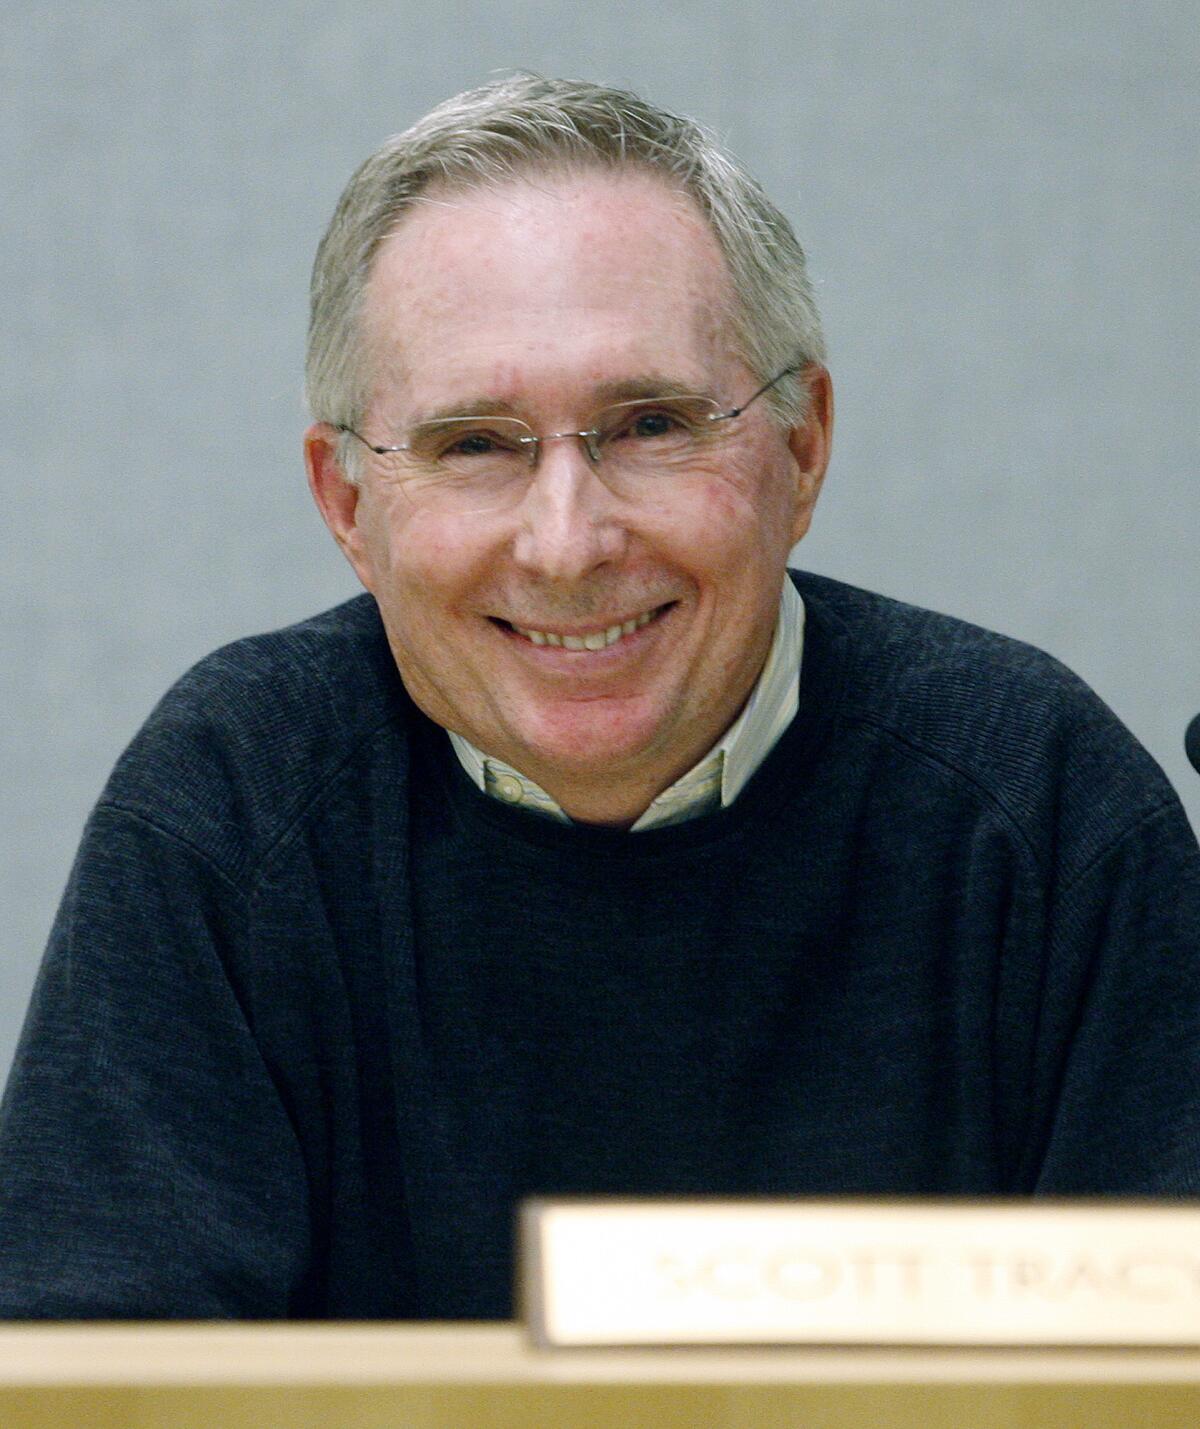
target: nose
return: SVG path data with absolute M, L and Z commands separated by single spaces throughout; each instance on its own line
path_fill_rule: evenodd
M 618 500 L 612 495 L 586 451 L 583 440 L 556 437 L 541 443 L 536 467 L 520 508 L 520 524 L 514 541 L 514 556 L 518 566 L 543 579 L 563 582 L 581 579 L 597 568 L 622 558 L 628 539 Z

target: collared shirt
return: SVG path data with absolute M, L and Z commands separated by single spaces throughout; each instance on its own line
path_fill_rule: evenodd
M 804 604 L 791 579 L 785 576 L 774 637 L 765 664 L 744 708 L 724 736 L 695 766 L 655 797 L 630 829 L 635 832 L 682 822 L 732 804 L 790 724 L 797 711 L 805 616 Z M 478 788 L 503 802 L 569 823 L 570 818 L 555 800 L 532 780 L 500 759 L 486 755 L 458 733 L 449 730 L 450 741 L 462 766 Z

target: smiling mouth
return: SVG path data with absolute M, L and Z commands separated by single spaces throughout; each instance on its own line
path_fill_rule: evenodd
M 565 634 L 519 626 L 495 617 L 495 623 L 521 637 L 536 646 L 551 646 L 573 651 L 597 651 L 613 645 L 644 627 L 667 611 L 675 602 L 669 602 L 618 624 L 572 634 Z

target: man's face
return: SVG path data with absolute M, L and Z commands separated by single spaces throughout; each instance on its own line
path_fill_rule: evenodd
M 383 462 L 368 455 L 357 491 L 341 481 L 333 461 L 334 433 L 319 424 L 308 435 L 309 477 L 322 511 L 365 586 L 376 596 L 397 665 L 412 697 L 430 718 L 533 777 L 577 819 L 626 823 L 713 744 L 738 714 L 760 670 L 772 636 L 787 553 L 805 531 L 827 457 L 828 400 L 821 374 L 815 418 L 801 432 L 780 432 L 760 400 L 680 470 L 636 498 L 614 493 L 576 440 L 548 441 L 517 504 L 482 513 L 415 499 Z M 380 248 L 367 292 L 365 336 L 372 348 L 377 383 L 362 430 L 375 443 L 396 442 L 413 423 L 455 411 L 519 416 L 538 434 L 578 431 L 614 399 L 673 389 L 713 396 L 726 408 L 742 403 L 759 384 L 732 345 L 730 283 L 718 245 L 693 204 L 650 175 L 589 173 L 532 178 L 500 188 L 431 194 Z M 638 628 L 599 650 L 536 642 L 521 631 L 582 638 L 632 621 Z

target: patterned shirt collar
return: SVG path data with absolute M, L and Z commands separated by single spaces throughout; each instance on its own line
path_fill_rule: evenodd
M 634 832 L 681 823 L 732 804 L 790 724 L 797 711 L 805 616 L 804 604 L 790 578 L 785 576 L 774 638 L 763 669 L 739 717 L 710 752 L 654 799 L 630 829 Z M 448 731 L 456 756 L 476 787 L 505 803 L 568 823 L 572 821 L 554 799 L 529 778 L 499 759 L 484 754 L 461 735 Z

